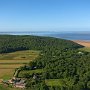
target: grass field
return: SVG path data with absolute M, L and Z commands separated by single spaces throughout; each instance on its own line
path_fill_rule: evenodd
M 40 51 L 27 50 L 23 51 L 18 51 L 10 53 L 2 54 L 0 54 L 0 60 L 32 60 L 32 58 L 35 58 L 39 52 Z
M 81 50 L 85 51 L 90 52 L 90 47 L 86 47 L 78 49 Z
M 70 80 L 70 82 L 67 78 L 65 79 L 49 79 L 45 80 L 46 85 L 49 86 L 62 86 L 66 87 L 69 86 L 69 87 L 73 86 L 73 80 Z
M 45 80 L 45 83 L 49 86 L 63 86 L 61 85 L 65 86 L 65 83 L 59 79 L 48 79 L 50 80 Z
M 23 65 L 28 63 L 29 62 L 33 60 L 39 55 L 39 51 L 27 50 L 23 51 L 19 51 L 11 53 L 1 54 L 0 55 L 0 79 L 8 79 L 12 77 L 14 72 L 15 68 L 17 68 Z
M 19 88 L 14 88 L 10 87 L 0 84 L 0 90 L 23 90 Z
M 24 77 L 22 75 L 26 74 L 27 72 L 30 76 L 31 75 L 34 73 L 41 73 L 45 70 L 41 69 L 38 69 L 34 70 L 28 70 L 30 71 L 26 70 L 28 71 L 24 70 L 26 71 L 21 71 L 18 76 L 19 77 Z

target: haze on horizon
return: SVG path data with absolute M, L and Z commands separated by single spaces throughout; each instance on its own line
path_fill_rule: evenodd
M 0 0 L 0 31 L 53 31 L 51 30 L 56 31 L 56 30 L 59 31 L 90 31 L 90 0 Z

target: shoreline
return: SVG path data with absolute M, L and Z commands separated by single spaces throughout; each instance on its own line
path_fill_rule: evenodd
M 86 47 L 89 47 L 90 49 L 90 41 L 88 40 L 71 40 L 76 43 L 77 43 Z

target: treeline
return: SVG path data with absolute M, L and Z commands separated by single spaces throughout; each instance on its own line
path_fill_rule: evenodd
M 26 36 L 28 35 L 24 36 L 20 36 L 16 35 L 17 36 L 13 35 L 15 36 L 11 35 L 0 35 L 0 53 L 4 53 L 16 51 L 23 50 L 28 50 L 26 49 L 35 50 L 44 50 L 50 48 L 48 49 L 55 48 L 53 49 L 58 49 L 62 48 L 60 49 L 71 48 L 77 48 L 82 47 L 80 45 L 76 44 L 73 42 L 61 39 L 53 38 L 49 37 L 45 37 L 33 36 Z

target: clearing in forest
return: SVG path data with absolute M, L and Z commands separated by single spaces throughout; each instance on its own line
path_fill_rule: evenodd
M 6 80 L 12 77 L 15 70 L 15 68 L 17 68 L 28 63 L 33 60 L 37 57 L 38 57 L 38 56 L 40 52 L 38 51 L 30 50 L 26 50 L 24 51 L 18 51 L 10 53 L 0 54 L 0 79 L 6 79 Z

